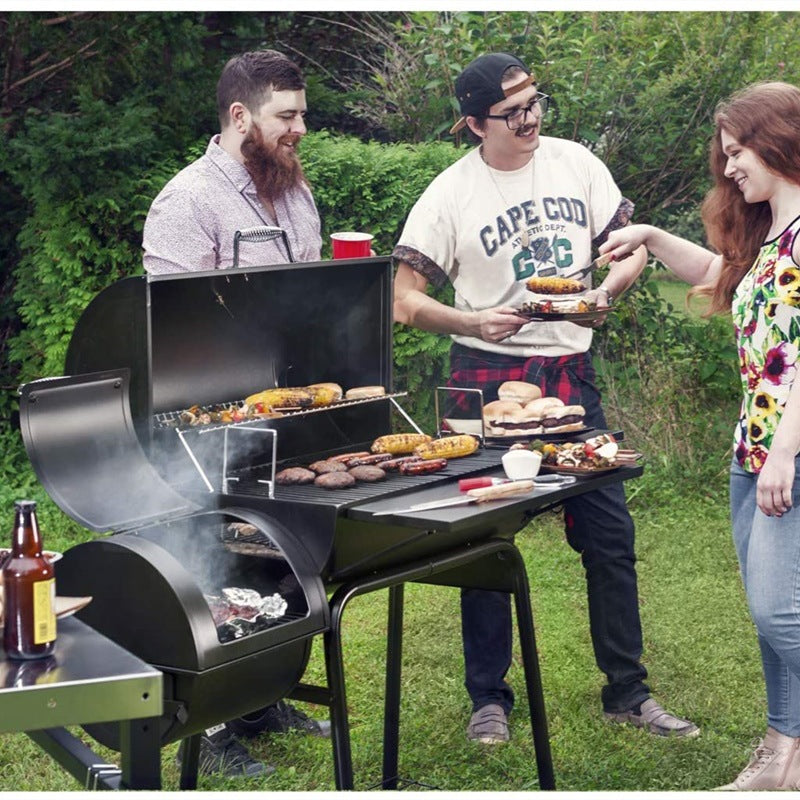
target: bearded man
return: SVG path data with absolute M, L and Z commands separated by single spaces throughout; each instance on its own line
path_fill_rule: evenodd
M 217 86 L 217 103 L 222 132 L 211 139 L 205 154 L 172 178 L 152 203 L 145 223 L 143 241 L 145 270 L 153 274 L 232 268 L 235 231 L 258 226 L 278 226 L 286 232 L 295 261 L 312 261 L 320 259 L 321 238 L 319 216 L 295 150 L 306 129 L 303 118 L 306 112 L 305 83 L 299 67 L 282 54 L 270 49 L 235 56 L 225 65 Z M 330 736 L 330 722 L 313 720 L 283 700 L 248 716 L 247 721 L 237 720 L 208 729 L 200 739 L 199 769 L 203 773 L 250 777 L 271 772 L 274 768 L 252 758 L 234 732 L 260 730 L 278 732 L 298 730 L 317 736 Z M 292 261 L 281 238 L 259 243 L 240 243 L 238 266 L 255 266 Z
M 211 138 L 205 154 L 175 175 L 152 202 L 143 233 L 144 268 L 152 274 L 232 268 L 233 246 L 235 231 L 265 225 L 280 227 L 286 232 L 295 261 L 320 260 L 321 240 L 319 215 L 297 155 L 297 145 L 306 131 L 304 120 L 306 111 L 305 82 L 298 65 L 274 49 L 243 53 L 227 61 L 217 85 L 217 102 L 221 133 Z M 266 242 L 240 243 L 238 266 L 254 266 L 291 261 L 281 238 Z

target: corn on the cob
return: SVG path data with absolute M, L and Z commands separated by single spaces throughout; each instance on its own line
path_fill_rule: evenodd
M 312 395 L 313 399 L 312 406 L 317 407 L 329 405 L 341 399 L 343 393 L 340 385 L 333 383 L 320 383 L 310 385 L 305 387 Z
M 435 439 L 414 449 L 414 454 L 426 459 L 442 458 L 451 459 L 469 455 L 476 451 L 479 444 L 477 439 L 470 435 L 463 434 L 444 437 L 439 439 Z
M 305 388 L 273 388 L 249 396 L 245 400 L 246 405 L 253 406 L 260 403 L 265 409 L 295 407 L 310 407 L 314 400 L 314 394 Z
M 423 445 L 431 441 L 431 436 L 426 434 L 410 433 L 401 433 L 382 436 L 374 441 L 371 447 L 372 453 L 388 453 L 395 455 L 411 454 L 417 446 Z

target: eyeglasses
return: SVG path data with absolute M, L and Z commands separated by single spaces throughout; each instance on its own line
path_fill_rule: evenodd
M 491 119 L 504 119 L 509 130 L 515 130 L 519 128 L 523 125 L 528 113 L 533 113 L 535 107 L 538 105 L 542 117 L 547 111 L 549 106 L 550 96 L 546 94 L 540 93 L 526 106 L 512 111 L 507 114 L 499 115 L 486 114 L 484 118 Z

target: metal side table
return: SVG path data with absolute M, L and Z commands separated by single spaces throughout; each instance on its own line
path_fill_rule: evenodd
M 159 719 L 162 712 L 162 674 L 74 617 L 59 620 L 55 652 L 50 658 L 27 661 L 9 660 L 0 648 L 0 733 L 24 732 L 87 789 L 161 789 Z M 121 767 L 106 763 L 79 739 L 62 726 L 119 721 L 121 737 Z

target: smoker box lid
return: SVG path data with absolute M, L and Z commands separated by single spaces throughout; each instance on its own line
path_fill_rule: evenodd
M 124 530 L 145 524 L 198 511 L 200 507 L 178 494 L 166 484 L 146 457 L 134 429 L 129 403 L 129 373 L 127 369 L 34 381 L 20 387 L 20 423 L 23 440 L 35 473 L 49 495 L 66 514 L 86 528 L 97 532 Z

